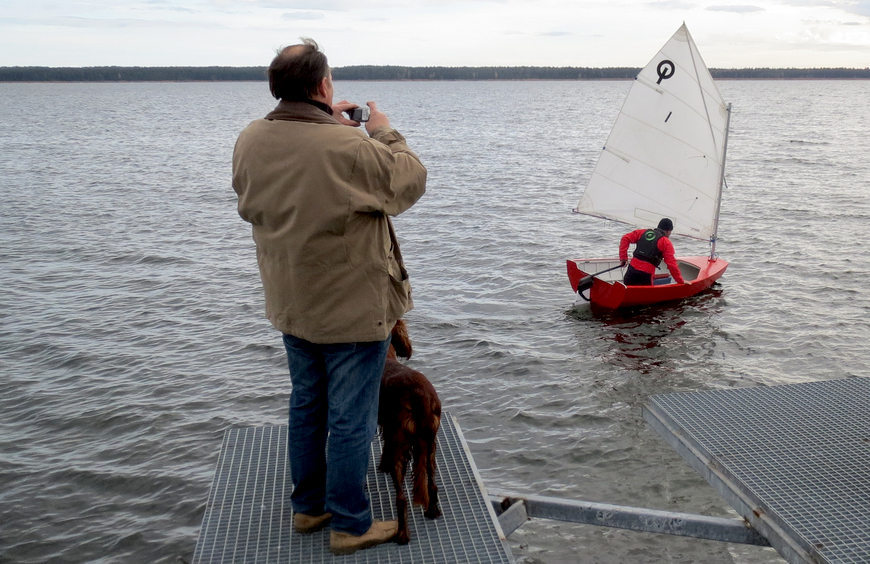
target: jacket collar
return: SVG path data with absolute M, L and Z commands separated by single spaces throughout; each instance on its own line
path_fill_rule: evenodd
M 300 121 L 302 122 L 326 124 L 340 124 L 332 115 L 332 108 L 320 102 L 314 100 L 300 101 L 293 101 L 281 100 L 273 111 L 268 114 L 264 119 L 271 120 Z

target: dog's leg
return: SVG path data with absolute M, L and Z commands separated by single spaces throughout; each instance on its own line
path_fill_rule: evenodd
M 398 516 L 398 530 L 393 540 L 398 544 L 407 544 L 410 539 L 407 523 L 408 513 L 408 504 L 404 487 L 404 479 L 407 466 L 407 460 L 404 456 L 400 455 L 394 459 L 391 472 L 396 493 L 396 508 Z
M 429 447 L 427 440 L 418 434 L 414 439 L 413 458 L 413 503 L 427 509 L 430 502 L 429 498 L 428 477 L 429 459 L 428 455 Z
M 430 519 L 435 519 L 441 516 L 441 512 L 438 506 L 438 492 L 435 479 L 436 475 L 436 458 L 435 456 L 436 444 L 434 440 L 428 445 L 427 460 L 428 501 L 428 507 L 425 508 L 424 516 Z
M 393 461 L 395 458 L 395 451 L 393 443 L 389 438 L 387 427 L 382 427 L 382 432 L 383 446 L 382 455 L 378 466 L 378 470 L 383 473 L 392 473 L 393 469 Z

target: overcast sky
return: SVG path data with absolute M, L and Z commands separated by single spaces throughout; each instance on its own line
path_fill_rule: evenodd
M 685 21 L 709 68 L 776 67 L 870 67 L 870 0 L 665 0 L 661 1 L 605 0 L 145 0 L 134 2 L 106 0 L 0 0 L 0 66 L 210 66 L 266 66 L 279 46 L 297 43 L 300 36 L 310 36 L 320 43 L 333 67 L 356 65 L 457 66 L 515 66 L 642 67 Z

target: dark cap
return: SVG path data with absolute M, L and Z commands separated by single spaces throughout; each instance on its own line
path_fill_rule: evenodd
M 660 219 L 660 221 L 657 228 L 663 231 L 673 231 L 673 224 L 671 220 L 667 218 Z

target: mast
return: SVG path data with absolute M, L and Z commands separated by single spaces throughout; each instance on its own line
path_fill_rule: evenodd
M 724 180 L 725 163 L 726 159 L 732 104 L 729 102 L 726 108 L 727 114 L 723 145 L 722 160 L 720 170 L 720 175 L 717 193 L 716 203 L 716 207 L 713 226 L 713 232 L 710 240 L 711 244 L 710 261 L 715 260 L 715 248 L 718 229 L 718 225 L 721 203 Z

